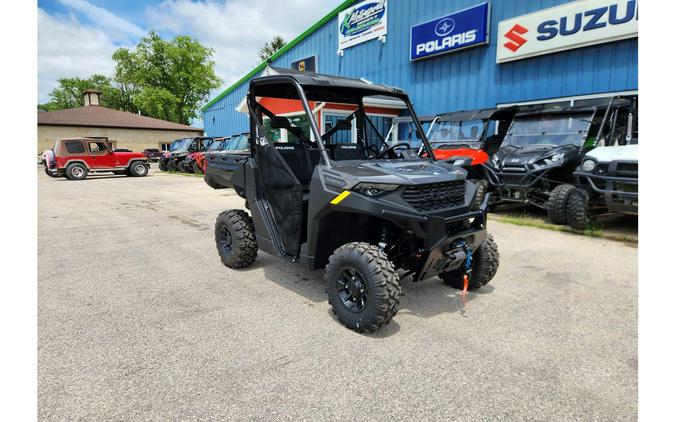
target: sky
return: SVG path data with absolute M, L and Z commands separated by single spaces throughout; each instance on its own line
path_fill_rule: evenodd
M 154 28 L 165 40 L 178 35 L 191 35 L 208 47 L 213 48 L 217 74 L 223 81 L 223 85 L 212 93 L 212 98 L 247 73 L 259 63 L 257 52 L 262 45 L 278 34 L 290 41 L 340 4 L 341 0 L 113 0 L 38 0 L 38 103 L 49 102 L 49 94 L 57 85 L 57 79 L 64 77 L 87 77 L 96 72 L 112 76 L 114 69 L 112 54 L 119 47 L 133 48 L 142 37 Z

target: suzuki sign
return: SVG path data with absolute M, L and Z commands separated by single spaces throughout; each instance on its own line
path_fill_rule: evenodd
M 583 0 L 525 15 L 499 22 L 497 43 L 497 63 L 501 63 L 571 49 L 630 38 L 638 36 L 638 13 L 636 0 Z
M 489 3 L 484 3 L 433 20 L 412 26 L 410 30 L 410 60 L 417 60 L 451 52 L 488 43 L 489 36 Z

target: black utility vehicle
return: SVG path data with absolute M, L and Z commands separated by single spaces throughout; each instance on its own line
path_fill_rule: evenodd
M 400 299 L 400 277 L 413 276 L 413 282 L 437 276 L 453 287 L 475 289 L 489 282 L 497 271 L 499 257 L 496 244 L 486 231 L 486 200 L 480 210 L 471 211 L 471 203 L 476 192 L 475 185 L 466 180 L 466 171 L 436 160 L 406 94 L 401 90 L 364 81 L 281 69 L 276 69 L 279 74 L 251 79 L 247 99 L 251 125 L 250 154 L 238 163 L 227 186 L 232 187 L 246 200 L 251 216 L 241 209 L 222 212 L 216 221 L 215 240 L 223 264 L 233 268 L 247 267 L 255 261 L 258 247 L 268 253 L 303 263 L 312 269 L 326 268 L 327 294 L 334 313 L 344 325 L 359 332 L 372 332 L 390 322 L 398 310 Z M 395 98 L 407 106 L 429 158 L 421 158 L 405 144 L 387 145 L 364 111 L 364 97 Z M 356 110 L 321 135 L 308 101 L 340 103 Z M 305 123 L 294 127 L 288 118 L 276 115 L 258 102 L 263 97 L 297 102 L 305 112 Z M 333 143 L 332 138 L 340 131 L 352 131 L 352 119 L 356 119 L 356 143 Z M 272 142 L 284 135 L 289 142 Z
M 221 145 L 220 150 L 207 150 L 205 156 L 206 169 L 204 179 L 206 184 L 215 189 L 220 189 L 228 187 L 234 171 L 240 162 L 247 160 L 250 155 L 249 138 L 248 133 L 234 135 Z
M 493 193 L 494 204 L 513 203 L 526 203 L 547 210 L 549 219 L 555 224 L 567 224 L 567 202 L 570 194 L 578 183 L 578 179 L 573 173 L 584 154 L 596 146 L 597 141 L 608 127 L 607 123 L 619 101 L 604 99 L 599 104 L 549 108 L 544 106 L 519 112 L 515 116 L 499 149 L 484 167 Z
M 171 151 L 170 154 L 165 154 L 159 161 L 160 165 L 159 168 L 161 169 L 165 168 L 169 171 L 186 171 L 182 164 L 188 155 L 197 152 L 203 152 L 212 141 L 214 138 L 206 137 L 197 137 L 193 138 L 185 138 L 183 142 L 179 143 L 176 149 Z

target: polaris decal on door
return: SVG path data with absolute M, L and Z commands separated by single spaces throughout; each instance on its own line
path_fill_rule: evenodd
M 501 63 L 545 54 L 631 38 L 638 36 L 638 8 L 636 0 L 587 0 L 574 2 L 499 22 L 497 40 L 497 63 Z
M 488 3 L 483 3 L 427 22 L 415 25 L 410 28 L 410 60 L 417 60 L 489 43 L 489 21 L 490 9 Z
M 338 49 L 342 50 L 372 39 L 374 39 L 387 34 L 387 0 L 382 0 L 378 1 L 363 1 L 339 13 L 338 22 Z

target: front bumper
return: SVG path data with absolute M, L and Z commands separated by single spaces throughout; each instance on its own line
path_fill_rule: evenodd
M 417 282 L 460 267 L 466 259 L 463 246 L 464 243 L 473 250 L 477 249 L 487 237 L 487 209 L 490 198 L 488 193 L 479 210 L 462 213 L 448 216 L 441 214 L 422 215 L 410 213 L 411 214 L 383 210 L 382 217 L 394 221 L 406 221 L 416 237 L 423 240 L 423 258 L 419 266 L 413 269 L 415 274 L 413 281 Z
M 578 170 L 573 174 L 583 180 L 585 180 L 590 188 L 597 193 L 603 196 L 606 206 L 610 212 L 615 212 L 633 214 L 638 214 L 638 177 L 621 177 L 610 175 L 600 175 L 595 173 L 580 171 Z
M 532 170 L 527 167 L 509 167 L 506 169 L 496 169 L 487 165 L 483 165 L 490 189 L 496 193 L 495 203 L 502 203 L 510 202 L 519 203 L 527 203 L 541 207 L 545 207 L 545 203 L 548 199 L 548 190 L 544 182 L 551 171 L 560 168 L 560 166 L 554 166 L 536 170 Z

